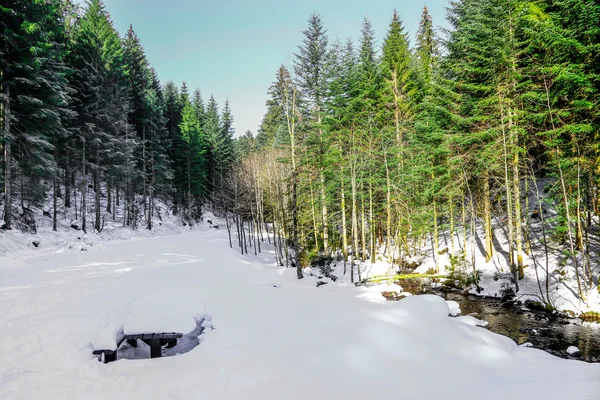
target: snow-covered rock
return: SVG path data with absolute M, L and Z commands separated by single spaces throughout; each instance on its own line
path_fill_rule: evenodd
M 461 311 L 460 306 L 458 302 L 449 300 L 447 303 L 449 307 L 450 311 L 450 315 L 455 317 L 461 314 Z
M 567 353 L 572 356 L 576 356 L 580 354 L 580 349 L 575 346 L 569 346 L 567 349 Z

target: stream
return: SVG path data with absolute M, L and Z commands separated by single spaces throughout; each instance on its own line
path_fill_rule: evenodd
M 503 304 L 499 299 L 485 298 L 459 292 L 452 292 L 442 291 L 426 286 L 411 287 L 402 281 L 405 291 L 415 294 L 422 293 L 429 293 L 438 295 L 448 300 L 456 301 L 460 306 L 462 315 L 470 315 L 488 322 L 488 330 L 507 336 L 515 340 L 518 344 L 531 343 L 534 347 L 548 352 L 559 357 L 571 359 L 578 359 L 590 362 L 600 362 L 600 323 L 585 323 L 578 319 L 556 315 L 546 311 L 528 309 L 525 305 L 514 303 Z M 568 346 L 575 346 L 580 350 L 580 354 L 570 356 L 567 351 Z

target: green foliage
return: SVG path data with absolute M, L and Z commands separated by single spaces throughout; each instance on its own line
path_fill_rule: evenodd
M 8 230 L 17 200 L 23 210 L 42 202 L 48 188 L 41 180 L 50 181 L 57 197 L 64 197 L 65 207 L 71 207 L 71 195 L 88 190 L 88 182 L 91 176 L 97 204 L 101 198 L 100 193 L 117 196 L 115 203 L 107 201 L 105 212 L 98 204 L 94 205 L 96 230 L 101 230 L 101 222 L 109 213 L 115 215 L 112 207 L 124 203 L 124 223 L 136 227 L 138 219 L 145 219 L 147 229 L 152 229 L 153 203 L 157 196 L 173 200 L 175 213 L 184 210 L 197 215 L 203 202 L 212 197 L 211 185 L 215 179 L 208 173 L 205 154 L 215 156 L 219 172 L 230 168 L 233 161 L 233 115 L 227 103 L 223 115 L 222 124 L 215 102 L 210 109 L 210 132 L 220 138 L 213 146 L 204 137 L 203 104 L 195 92 L 194 104 L 200 124 L 191 122 L 187 114 L 182 133 L 182 111 L 190 99 L 185 85 L 179 90 L 172 82 L 162 87 L 156 73 L 146 58 L 142 45 L 131 25 L 124 38 L 117 33 L 102 0 L 90 0 L 81 8 L 69 0 L 9 1 L 0 6 L 0 115 L 3 156 L 1 183 L 7 191 L 4 218 Z M 143 215 L 135 200 L 136 195 L 142 197 Z

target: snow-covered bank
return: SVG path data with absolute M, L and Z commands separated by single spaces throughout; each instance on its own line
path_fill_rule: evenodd
M 600 365 L 558 359 L 539 350 L 517 346 L 512 340 L 472 325 L 468 320 L 447 317 L 450 311 L 446 301 L 434 296 L 415 296 L 398 302 L 364 301 L 371 296 L 368 289 L 330 285 L 316 286 L 316 277 L 297 281 L 294 271 L 272 267 L 272 255 L 268 251 L 258 256 L 242 256 L 229 249 L 226 232 L 214 229 L 206 232 L 105 244 L 102 249 L 52 254 L 9 254 L 0 267 L 0 323 L 3 339 L 0 343 L 0 399 L 74 398 L 105 399 L 271 399 L 338 398 L 353 399 L 399 397 L 414 399 L 559 399 L 564 397 L 595 400 L 600 390 Z M 195 293 L 200 314 L 211 316 L 214 329 L 204 335 L 199 346 L 184 355 L 150 360 L 124 360 L 102 365 L 91 355 L 91 343 L 107 319 L 141 298 L 167 296 L 190 303 L 189 293 Z
M 469 233 L 466 242 L 459 228 L 452 239 L 448 231 L 440 232 L 440 251 L 434 253 L 431 235 L 418 245 L 418 250 L 403 260 L 412 267 L 415 274 L 427 275 L 439 268 L 439 281 L 448 276 L 460 274 L 465 277 L 477 269 L 479 280 L 479 287 L 471 283 L 469 293 L 480 296 L 502 298 L 508 289 L 515 289 L 508 260 L 508 245 L 507 234 L 499 223 L 494 231 L 494 253 L 492 258 L 487 262 L 484 248 L 485 236 L 482 227 L 477 227 L 473 236 Z M 549 232 L 547 239 L 549 243 L 547 261 L 544 247 L 540 242 L 541 221 L 530 221 L 532 244 L 532 250 L 529 255 L 524 255 L 524 279 L 519 280 L 519 291 L 516 298 L 523 301 L 528 300 L 539 302 L 549 298 L 551 303 L 557 310 L 568 311 L 572 316 L 591 311 L 600 311 L 600 293 L 596 279 L 585 291 L 586 301 L 581 301 L 577 295 L 578 288 L 576 275 L 571 257 L 566 254 L 566 248 L 551 241 Z M 395 282 L 394 276 L 398 273 L 398 264 L 392 265 L 381 247 L 373 264 L 368 261 L 360 263 L 361 280 L 369 280 L 375 277 L 377 282 Z M 326 263 L 327 274 L 334 275 L 335 284 L 346 285 L 351 281 L 350 256 L 345 265 L 339 256 Z M 594 230 L 590 235 L 591 244 L 589 251 L 590 269 L 594 277 L 600 275 L 600 236 Z M 310 273 L 319 276 L 324 276 L 322 268 L 314 267 Z M 358 282 L 358 266 L 354 267 L 354 282 Z M 546 269 L 548 269 L 548 292 L 546 292 Z M 578 258 L 581 265 L 583 255 L 579 254 Z M 378 286 L 375 291 L 387 290 Z M 466 259 L 462 254 L 466 250 Z
M 146 229 L 146 224 L 141 217 L 136 228 L 124 225 L 123 206 L 113 210 L 114 215 L 103 211 L 103 228 L 101 232 L 95 232 L 93 228 L 93 208 L 87 211 L 87 234 L 81 230 L 81 213 L 76 213 L 75 207 L 67 208 L 62 207 L 63 199 L 58 199 L 60 212 L 57 217 L 57 231 L 53 231 L 51 212 L 52 196 L 50 192 L 44 208 L 33 208 L 35 223 L 35 232 L 26 232 L 17 228 L 8 231 L 0 230 L 0 258 L 8 253 L 17 254 L 17 253 L 28 254 L 32 251 L 39 253 L 46 253 L 80 251 L 86 251 L 96 247 L 102 248 L 107 241 L 138 239 L 161 236 L 168 236 L 195 231 L 205 231 L 212 226 L 205 221 L 214 217 L 209 213 L 205 215 L 204 221 L 191 226 L 182 220 L 181 216 L 172 215 L 171 207 L 156 199 L 151 230 Z M 88 196 L 88 204 L 94 204 L 93 191 Z M 104 197 L 101 202 L 102 207 L 106 208 L 106 200 Z

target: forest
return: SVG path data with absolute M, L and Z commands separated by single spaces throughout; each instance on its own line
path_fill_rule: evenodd
M 12 0 L 0 6 L 0 67 L 2 138 L 3 229 L 10 230 L 15 226 L 25 231 L 36 229 L 32 208 L 41 205 L 49 192 L 54 200 L 52 209 L 53 227 L 57 230 L 58 198 L 65 209 L 75 208 L 75 219 L 80 219 L 82 230 L 102 231 L 106 218 L 115 218 L 117 206 L 122 209 L 123 226 L 152 228 L 155 198 L 171 201 L 174 213 L 191 222 L 200 218 L 202 204 L 210 199 L 225 171 L 230 169 L 234 157 L 233 115 L 227 102 L 222 111 L 213 96 L 205 103 L 198 88 L 191 93 L 184 82 L 180 88 L 172 82 L 162 85 L 146 56 L 142 45 L 132 26 L 121 38 L 101 0 L 92 0 L 82 7 L 68 0 Z M 93 192 L 93 204 L 86 204 L 89 192 Z M 91 209 L 92 221 L 87 221 Z
M 599 196 L 599 172 L 600 6 L 592 1 L 463 0 L 450 2 L 447 11 L 449 30 L 436 29 L 426 6 L 423 10 L 418 31 L 412 39 L 395 11 L 380 46 L 369 20 L 365 18 L 358 41 L 330 41 L 326 26 L 318 14 L 311 15 L 291 65 L 281 65 L 269 90 L 268 111 L 256 136 L 247 134 L 239 139 L 240 159 L 233 176 L 235 192 L 230 207 L 259 225 L 264 221 L 274 222 L 285 246 L 293 247 L 291 254 L 280 252 L 282 263 L 292 262 L 302 277 L 301 266 L 332 252 L 341 252 L 343 261 L 349 259 L 350 276 L 361 283 L 361 265 L 383 259 L 400 268 L 430 240 L 434 253 L 450 252 L 476 285 L 479 275 L 471 245 L 480 226 L 483 230 L 486 262 L 493 258 L 495 234 L 501 230 L 508 240 L 508 256 L 515 292 L 524 276 L 525 256 L 531 256 L 533 247 L 545 249 L 546 263 L 545 291 L 540 285 L 541 300 L 550 306 L 548 247 L 558 247 L 577 280 L 577 295 L 582 302 L 598 280 L 590 236 L 598 230 Z M 541 219 L 541 234 L 532 236 L 529 223 Z M 447 246 L 442 246 L 439 237 L 443 230 L 451 237 Z M 551 217 L 546 208 L 556 211 Z
M 3 229 L 29 229 L 36 224 L 31 210 L 52 193 L 54 227 L 60 211 L 55 199 L 64 199 L 64 207 L 78 209 L 84 230 L 102 231 L 105 218 L 114 218 L 116 207 L 123 210 L 123 225 L 151 229 L 156 199 L 171 203 L 173 213 L 192 225 L 206 209 L 221 215 L 230 223 L 275 242 L 278 264 L 297 268 L 298 279 L 314 260 L 336 254 L 346 261 L 352 281 L 362 282 L 361 265 L 383 260 L 401 269 L 426 242 L 431 240 L 434 254 L 446 251 L 461 262 L 474 283 L 479 279 L 474 254 L 466 245 L 482 226 L 487 261 L 493 257 L 495 234 L 500 230 L 506 233 L 512 280 L 516 292 L 528 266 L 524 261 L 534 247 L 559 246 L 577 281 L 577 296 L 584 302 L 590 288 L 597 287 L 598 275 L 591 252 L 600 214 L 600 6 L 594 0 L 451 0 L 446 11 L 450 29 L 437 29 L 425 6 L 416 34 L 408 34 L 398 11 L 390 12 L 389 28 L 380 43 L 368 18 L 357 28 L 358 40 L 333 40 L 319 14 L 312 14 L 290 63 L 275 70 L 265 116 L 255 135 L 249 131 L 235 138 L 229 104 L 221 109 L 212 96 L 206 104 L 198 90 L 159 81 L 133 28 L 121 38 L 100 0 L 92 0 L 82 9 L 68 0 L 10 0 L 0 7 L 0 68 L 2 140 Z M 541 235 L 531 236 L 531 218 L 541 221 Z M 441 232 L 450 232 L 449 249 L 440 243 Z M 541 291 L 543 302 L 551 304 L 547 288 Z M 536 194 L 545 201 L 532 202 L 530 192 Z M 93 193 L 94 204 L 87 204 L 86 193 Z M 462 247 L 453 238 L 462 236 Z

